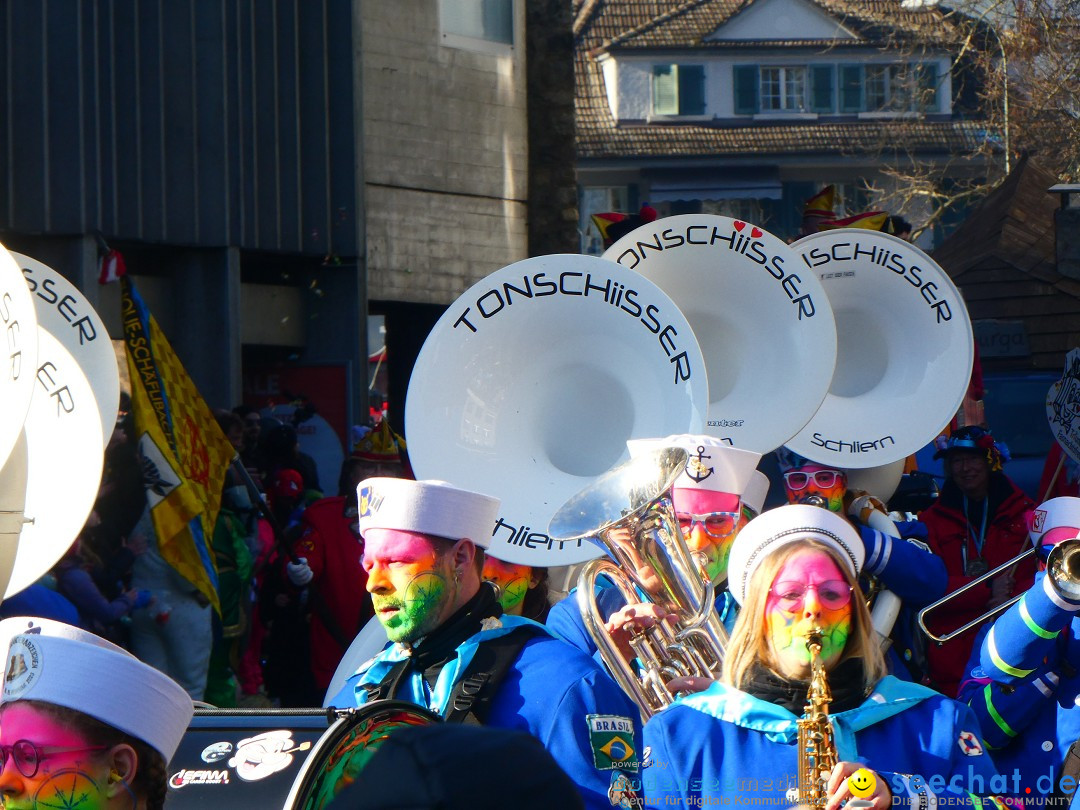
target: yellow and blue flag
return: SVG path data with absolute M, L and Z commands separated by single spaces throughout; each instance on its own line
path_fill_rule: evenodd
M 122 316 L 127 363 L 131 382 L 132 409 L 144 471 L 144 484 L 161 555 L 220 612 L 217 588 L 217 573 L 209 543 L 219 513 L 223 482 L 235 451 L 127 275 L 122 277 Z

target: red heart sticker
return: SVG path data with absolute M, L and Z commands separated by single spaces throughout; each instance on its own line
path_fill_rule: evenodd
M 734 221 L 734 227 L 737 231 L 741 232 L 747 223 L 740 221 Z
M 753 238 L 758 238 L 763 235 L 763 231 L 755 226 L 750 233 Z

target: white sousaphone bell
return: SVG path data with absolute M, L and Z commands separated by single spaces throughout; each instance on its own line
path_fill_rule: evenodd
M 519 261 L 487 276 L 461 295 L 436 324 L 417 358 L 409 385 L 405 416 L 411 463 L 418 478 L 438 479 L 501 498 L 501 512 L 491 539 L 491 554 L 506 561 L 537 566 L 564 566 L 599 556 L 600 547 L 578 541 L 561 547 L 545 534 L 552 515 L 567 499 L 627 457 L 626 439 L 702 432 L 708 401 L 708 383 L 700 346 L 682 311 L 655 283 L 614 262 L 584 255 L 549 255 Z
M 828 296 L 836 322 L 838 356 L 829 391 L 817 412 L 787 446 L 806 458 L 829 466 L 854 469 L 884 466 L 911 455 L 938 435 L 958 411 L 970 380 L 974 348 L 971 322 L 959 291 L 942 268 L 915 246 L 894 236 L 864 229 L 838 229 L 806 236 L 792 245 L 805 271 L 817 273 Z
M 36 360 L 30 372 L 33 383 L 28 407 L 19 427 L 17 443 L 0 470 L 0 516 L 6 517 L 0 537 L 5 545 L 0 561 L 4 597 L 12 596 L 37 580 L 63 556 L 84 525 L 96 498 L 103 467 L 103 450 L 113 430 L 119 397 L 119 375 L 115 353 L 104 323 L 82 293 L 57 271 L 31 258 L 13 253 L 19 280 L 36 315 Z
M 718 215 L 692 214 L 663 218 L 633 230 L 612 245 L 603 255 L 654 281 L 683 310 L 706 356 L 709 382 L 709 407 L 705 433 L 723 439 L 737 448 L 763 453 L 771 452 L 801 430 L 827 395 L 836 360 L 837 338 L 830 301 L 816 275 L 783 240 L 751 223 Z

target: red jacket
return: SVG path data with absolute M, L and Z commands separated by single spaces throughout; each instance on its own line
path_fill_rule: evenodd
M 931 548 L 944 562 L 948 574 L 947 595 L 976 578 L 964 575 L 964 544 L 969 562 L 979 556 L 963 510 L 961 496 L 955 485 L 947 483 L 939 500 L 919 515 L 929 532 L 928 541 Z M 1027 514 L 1035 504 L 1003 474 L 992 472 L 989 499 L 998 506 L 989 517 L 982 554 L 990 570 L 1019 554 L 1028 544 Z M 928 641 L 927 657 L 934 686 L 954 698 L 977 634 L 977 627 L 942 645 Z M 991 595 L 990 581 L 986 581 L 953 600 L 930 615 L 927 625 L 937 636 L 957 628 L 985 612 Z M 1027 558 L 1016 568 L 1013 595 L 1020 594 L 1033 584 L 1035 565 L 1033 558 Z
M 304 512 L 302 518 L 302 532 L 295 549 L 297 556 L 306 557 L 314 577 L 309 586 L 311 667 L 318 688 L 326 690 L 350 642 L 374 613 L 370 596 L 366 591 L 367 576 L 361 565 L 363 541 L 352 529 L 356 521 L 355 506 L 348 515 L 349 499 L 339 496 L 321 499 L 311 504 Z M 330 616 L 337 625 L 339 641 L 327 626 L 326 615 Z

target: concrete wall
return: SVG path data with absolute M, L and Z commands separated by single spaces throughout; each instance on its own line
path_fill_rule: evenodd
M 484 53 L 443 44 L 437 3 L 432 0 L 403 0 L 393 3 L 361 4 L 364 89 L 364 194 L 367 218 L 368 297 L 372 300 L 449 304 L 473 282 L 507 264 L 526 257 L 527 121 L 523 0 L 515 2 L 515 46 Z

